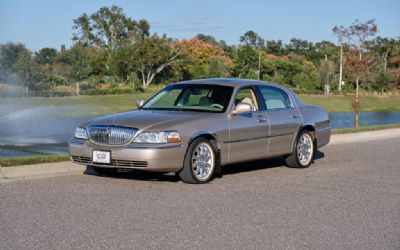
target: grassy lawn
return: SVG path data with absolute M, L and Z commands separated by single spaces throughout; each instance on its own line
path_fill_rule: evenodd
M 316 105 L 324 107 L 328 112 L 341 112 L 352 111 L 351 105 L 353 97 L 351 96 L 336 96 L 314 95 L 301 95 L 302 100 L 307 104 L 312 105 Z M 400 110 L 400 96 L 360 96 L 361 107 L 361 111 L 381 111 L 396 110 Z
M 68 155 L 64 154 L 59 154 L 61 155 L 38 155 L 22 157 L 8 157 L 4 158 L 0 157 L 0 166 L 3 167 L 7 167 L 25 165 L 56 162 L 64 161 L 68 161 L 70 159 Z
M 61 112 L 65 115 L 76 117 L 83 117 L 96 116 L 131 110 L 136 108 L 136 100 L 141 99 L 147 99 L 160 90 L 160 87 L 157 88 L 153 88 L 143 93 L 139 92 L 134 94 L 112 95 L 81 96 L 67 97 L 27 97 L 23 98 L 9 97 L 4 97 L 0 98 L 0 117 L 4 114 L 11 113 L 15 110 L 19 110 L 29 108 L 46 108 L 46 115 L 56 115 Z M 2 110 L 1 107 L 9 107 Z
M 337 129 L 332 130 L 332 134 L 345 134 L 370 131 L 375 131 L 379 130 L 396 128 L 400 128 L 400 124 L 390 124 L 388 125 L 369 126 L 362 126 L 358 128 Z

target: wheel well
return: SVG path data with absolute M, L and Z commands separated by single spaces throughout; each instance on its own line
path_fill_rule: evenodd
M 221 172 L 221 155 L 219 145 L 217 140 L 216 137 L 210 134 L 201 134 L 197 136 L 190 139 L 188 144 L 192 144 L 191 143 L 198 138 L 204 138 L 210 141 L 214 141 L 214 143 L 213 143 L 216 150 L 216 168 L 215 172 L 216 174 L 220 174 Z
M 201 137 L 207 139 L 207 140 L 211 140 L 215 141 L 216 146 L 215 144 L 216 147 L 218 147 L 215 149 L 219 150 L 219 148 L 217 140 L 213 135 L 209 134 L 202 134 L 200 135 L 199 135 L 190 139 L 189 144 L 193 142 L 196 139 Z
M 311 132 L 315 132 L 315 130 L 314 126 L 310 125 L 308 125 L 301 127 L 301 129 L 299 131 L 299 132 L 303 130 L 306 130 Z
M 311 125 L 307 125 L 303 127 L 299 130 L 299 133 L 304 130 L 307 131 L 311 132 L 312 138 L 313 136 L 314 143 L 315 145 L 314 150 L 316 150 L 318 141 L 317 140 L 316 134 L 315 131 L 315 127 Z

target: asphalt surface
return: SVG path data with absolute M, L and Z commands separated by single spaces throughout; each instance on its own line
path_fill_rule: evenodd
M 144 174 L 121 174 L 111 177 L 98 176 L 89 170 L 83 175 L 67 176 L 12 182 L 0 184 L 0 249 L 181 249 L 400 249 L 400 138 L 394 138 L 367 142 L 331 145 L 322 149 L 316 162 L 309 169 L 291 169 L 284 167 L 282 159 L 254 162 L 230 166 L 223 169 L 223 176 L 206 185 L 190 185 L 180 182 L 176 177 Z

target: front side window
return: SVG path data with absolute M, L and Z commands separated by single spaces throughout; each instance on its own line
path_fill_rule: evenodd
M 208 112 L 224 112 L 228 105 L 232 94 L 233 88 L 228 86 L 211 85 L 201 84 L 179 84 L 177 85 L 172 85 L 166 88 L 154 96 L 147 102 L 143 105 L 142 109 L 174 110 L 186 110 Z
M 289 98 L 287 94 L 283 91 L 277 88 L 265 86 L 259 86 L 260 91 L 264 99 L 267 110 L 282 109 L 287 108 L 291 108 L 291 103 Z
M 252 88 L 248 87 L 246 87 L 239 90 L 235 97 L 235 105 L 242 102 L 242 103 L 246 103 L 250 105 L 253 112 L 259 110 L 258 107 L 258 105 L 255 93 Z

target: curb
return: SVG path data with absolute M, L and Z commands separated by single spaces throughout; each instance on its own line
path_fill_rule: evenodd
M 34 179 L 54 176 L 71 175 L 75 175 L 82 174 L 86 170 L 86 166 L 73 163 L 69 161 L 63 162 L 49 163 L 29 165 L 10 167 L 0 167 L 0 183 L 8 182 L 17 180 Z M 400 137 L 400 128 L 393 128 L 395 129 L 390 129 L 374 131 L 361 132 L 350 134 L 340 134 L 332 135 L 329 145 L 333 145 L 349 143 L 363 142 Z

